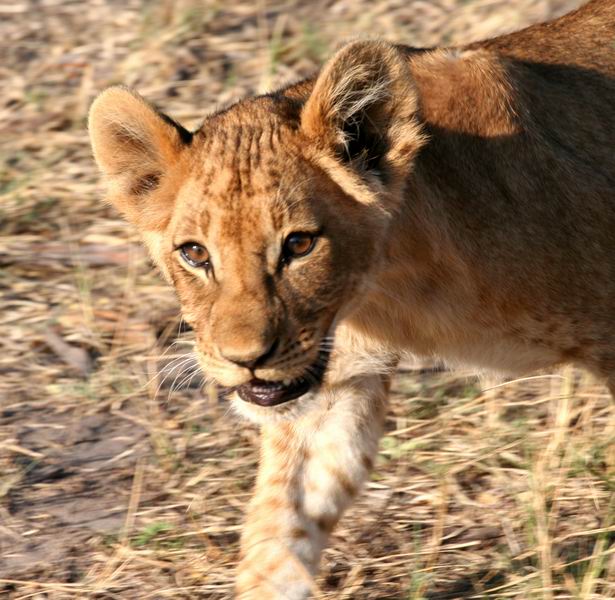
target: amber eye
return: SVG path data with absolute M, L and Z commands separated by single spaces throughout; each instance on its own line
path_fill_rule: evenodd
M 189 242 L 180 246 L 180 253 L 183 259 L 191 266 L 196 268 L 209 267 L 210 265 L 209 259 L 210 259 L 207 249 L 203 246 L 194 242 Z
M 307 232 L 293 232 L 286 237 L 283 248 L 283 258 L 287 259 L 294 258 L 298 258 L 306 255 L 313 249 L 315 240 L 315 235 Z

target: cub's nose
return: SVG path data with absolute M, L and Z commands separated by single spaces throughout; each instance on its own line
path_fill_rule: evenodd
M 221 348 L 220 352 L 223 358 L 240 366 L 252 370 L 265 364 L 276 352 L 278 345 L 278 340 L 276 339 L 266 345 L 259 345 L 258 347 L 246 348 L 233 348 L 229 347 Z

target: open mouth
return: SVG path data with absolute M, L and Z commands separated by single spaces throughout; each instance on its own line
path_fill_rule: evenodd
M 286 384 L 281 381 L 267 381 L 256 378 L 236 388 L 239 396 L 242 400 L 265 407 L 272 407 L 298 398 L 306 393 L 311 389 L 320 385 L 327 368 L 330 352 L 322 351 L 313 365 L 307 369 L 307 374 L 293 380 Z

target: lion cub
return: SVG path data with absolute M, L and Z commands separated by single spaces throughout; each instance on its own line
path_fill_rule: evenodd
M 325 540 L 371 470 L 386 409 L 388 383 L 400 353 L 405 350 L 508 373 L 520 373 L 573 361 L 615 385 L 615 0 L 596 0 L 565 17 L 506 36 L 457 48 L 421 50 L 374 41 L 354 42 L 341 49 L 315 77 L 267 95 L 247 99 L 208 117 L 199 130 L 190 133 L 128 89 L 112 88 L 100 94 L 90 110 L 90 130 L 95 157 L 107 181 L 109 200 L 139 229 L 154 261 L 179 294 L 185 319 L 195 328 L 202 370 L 218 384 L 231 389 L 236 410 L 262 424 L 261 466 L 243 537 L 243 555 L 237 583 L 240 598 L 307 598 Z

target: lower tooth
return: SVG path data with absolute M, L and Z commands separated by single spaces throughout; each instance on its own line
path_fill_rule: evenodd
M 283 382 L 285 386 L 289 386 L 291 384 L 291 380 L 289 379 L 284 379 Z

